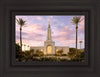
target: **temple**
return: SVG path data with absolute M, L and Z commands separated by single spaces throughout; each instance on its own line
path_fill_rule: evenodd
M 34 49 L 34 51 L 39 50 L 43 52 L 45 54 L 56 54 L 57 51 L 62 49 L 63 50 L 63 54 L 67 54 L 69 51 L 69 47 L 67 46 L 55 46 L 55 43 L 52 39 L 51 30 L 50 21 L 49 21 L 47 33 L 47 39 L 48 40 L 44 41 L 44 46 L 34 46 L 30 47 L 30 49 Z

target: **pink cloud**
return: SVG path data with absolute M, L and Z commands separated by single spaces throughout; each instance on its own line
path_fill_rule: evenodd
M 64 41 L 60 41 L 61 44 L 65 46 L 69 46 L 72 47 L 70 46 L 75 47 L 76 40 L 68 40 L 66 41 L 62 42 Z M 84 44 L 84 40 L 79 40 L 78 39 L 77 46 L 80 47 L 80 45 L 79 41 L 82 41 L 82 45 L 85 45 Z M 83 46 L 83 47 L 84 47 L 85 46 Z
M 79 27 L 78 30 L 79 28 L 79 33 L 84 33 L 85 21 L 85 17 L 83 15 L 81 18 L 82 21 L 79 23 Z
M 47 20 L 48 21 L 50 21 L 49 17 Z
M 83 16 L 82 18 L 83 20 L 79 23 L 80 25 L 79 29 L 80 27 L 80 29 L 84 29 L 85 22 Z
M 50 16 L 50 18 L 53 18 L 53 16 Z
M 37 19 L 39 20 L 43 20 L 41 19 L 43 18 L 38 16 Z
M 23 39 L 22 42 L 24 44 L 26 44 L 30 46 L 41 46 L 43 43 L 43 41 L 39 41 L 29 40 Z M 19 43 L 20 45 L 20 42 L 17 38 L 16 43 Z
M 68 41 L 61 43 L 64 45 L 73 45 L 75 42 L 75 40 L 66 40 Z
M 32 25 L 28 25 L 28 26 L 23 28 L 22 32 L 30 33 L 34 32 L 39 33 L 43 32 L 45 29 L 43 25 L 39 26 L 41 25 L 34 24 Z
M 32 25 L 27 25 L 27 26 L 22 28 L 22 37 L 23 41 L 31 41 L 33 40 L 39 42 L 44 40 L 44 37 L 46 37 L 46 31 L 43 25 L 40 25 L 34 24 Z M 16 29 L 16 39 L 19 40 L 19 34 L 20 36 L 19 31 L 19 26 L 17 26 Z M 27 42 L 27 43 L 28 43 L 29 42 Z
M 64 42 L 63 41 L 67 41 L 67 40 L 75 40 L 76 39 L 76 30 L 74 28 L 72 28 L 66 25 L 65 27 L 62 27 L 62 28 L 58 28 L 55 30 L 55 32 L 53 32 L 52 36 L 53 36 L 53 38 L 55 40 Z M 79 26 L 80 27 L 78 33 L 79 36 L 78 36 L 78 40 L 84 40 L 84 35 L 82 33 L 80 33 L 80 30 L 82 32 L 83 31 L 84 32 L 84 25 L 81 26 Z M 83 23 L 83 20 L 82 23 Z M 82 28 L 81 28 L 82 27 Z M 82 35 L 81 35 L 82 34 Z M 80 37 L 80 38 L 79 37 Z M 82 37 L 82 38 L 81 38 Z M 72 41 L 71 42 L 72 42 Z
M 55 31 L 54 35 L 53 33 L 53 38 L 58 41 L 62 41 L 71 40 L 75 39 L 75 36 L 73 36 L 75 32 L 74 31 L 71 27 L 70 29 L 69 26 L 65 26 L 65 27 L 59 29 L 59 27 L 57 31 L 60 31 L 58 32 Z

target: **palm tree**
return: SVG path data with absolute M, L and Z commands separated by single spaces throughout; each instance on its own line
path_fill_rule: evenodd
M 22 53 L 22 28 L 25 24 L 26 20 L 25 22 L 22 18 L 21 18 L 17 19 L 18 26 L 19 24 L 20 26 L 20 41 L 21 51 Z
M 75 17 L 73 17 L 72 22 L 75 26 L 76 24 L 76 56 L 77 54 L 77 39 L 78 33 L 77 35 L 78 24 L 81 20 L 79 19 L 82 17 L 77 16 Z
M 80 45 L 80 49 L 81 49 L 81 45 L 82 41 L 79 41 Z

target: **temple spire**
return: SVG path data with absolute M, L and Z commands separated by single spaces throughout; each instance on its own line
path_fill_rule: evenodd
M 50 20 L 47 22 L 49 23 L 48 28 L 50 28 Z
M 48 27 L 47 36 L 47 40 L 52 40 L 51 33 L 50 23 L 50 19 L 48 22 Z

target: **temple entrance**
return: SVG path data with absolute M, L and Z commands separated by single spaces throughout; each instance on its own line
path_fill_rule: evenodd
M 47 46 L 47 54 L 52 54 L 52 46 Z

